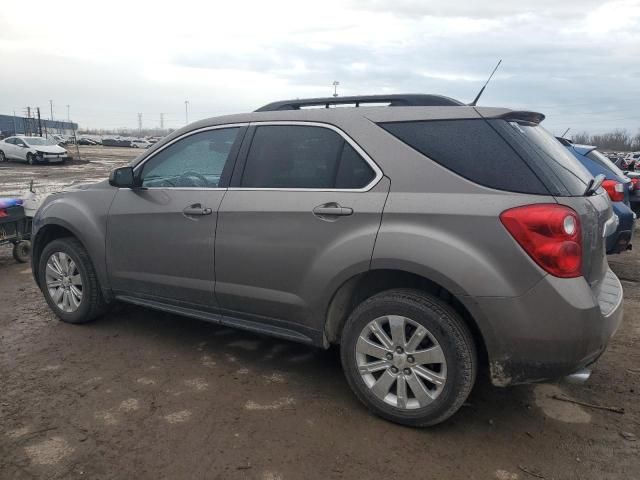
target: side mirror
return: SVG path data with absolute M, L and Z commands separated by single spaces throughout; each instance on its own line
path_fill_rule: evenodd
M 127 166 L 115 169 L 110 173 L 109 180 L 109 184 L 115 187 L 122 188 L 134 188 L 136 185 L 135 179 L 134 172 L 132 167 Z

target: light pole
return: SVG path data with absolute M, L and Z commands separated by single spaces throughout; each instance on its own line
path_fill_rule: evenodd
M 337 97 L 338 95 L 337 90 L 337 86 L 341 85 L 339 81 L 334 81 L 332 85 L 333 85 L 334 89 L 333 97 Z
M 53 101 L 51 100 L 49 100 L 50 104 L 50 118 L 53 122 Z
M 189 101 L 187 100 L 185 100 L 185 112 L 186 124 L 188 124 L 189 123 L 188 112 Z
M 70 105 L 68 104 L 66 105 L 67 111 L 67 121 L 70 122 Z

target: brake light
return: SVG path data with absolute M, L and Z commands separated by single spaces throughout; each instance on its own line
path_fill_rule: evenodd
M 580 221 L 575 211 L 565 206 L 554 204 L 534 204 L 514 208 L 504 211 L 500 216 L 501 222 L 518 243 L 539 266 L 552 275 L 563 278 L 574 278 L 582 275 L 582 241 Z
M 621 183 L 614 180 L 603 180 L 602 186 L 605 190 L 609 196 L 612 202 L 619 202 L 624 201 L 624 185 Z
M 631 181 L 630 186 L 630 190 L 632 191 L 636 190 L 640 190 L 640 185 L 639 187 L 640 182 L 640 178 L 632 178 Z
M 8 217 L 9 215 L 6 209 L 2 208 L 0 208 L 0 218 Z

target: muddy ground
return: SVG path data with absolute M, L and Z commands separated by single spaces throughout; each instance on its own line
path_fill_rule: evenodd
M 341 372 L 338 353 L 316 349 L 136 307 L 124 307 L 91 324 L 77 327 L 59 322 L 46 305 L 25 264 L 15 264 L 7 247 L 0 247 L 0 479 L 61 478 L 315 479 L 405 478 L 424 479 L 639 479 L 640 475 L 640 255 L 635 251 L 609 259 L 625 287 L 625 321 L 587 384 L 579 386 L 563 384 L 494 388 L 481 376 L 465 407 L 449 421 L 435 428 L 418 430 L 397 426 L 370 415 L 351 394 Z M 34 172 L 42 182 L 70 183 L 102 176 L 137 152 L 94 147 L 82 150 L 97 162 L 84 165 L 52 166 L 0 165 L 0 193 L 14 190 Z M 557 392 L 587 404 L 623 408 L 623 414 L 568 403 L 550 398 Z

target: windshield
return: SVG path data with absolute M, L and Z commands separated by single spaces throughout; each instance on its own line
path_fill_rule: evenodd
M 37 137 L 33 137 L 29 138 L 23 138 L 23 141 L 29 145 L 33 146 L 37 146 L 54 145 L 56 144 L 54 140 Z
M 605 156 L 597 150 L 595 149 L 589 152 L 586 156 L 595 162 L 599 164 L 605 168 L 612 171 L 615 174 L 619 176 L 624 178 L 625 175 L 623 171 L 621 170 L 612 162 Z

